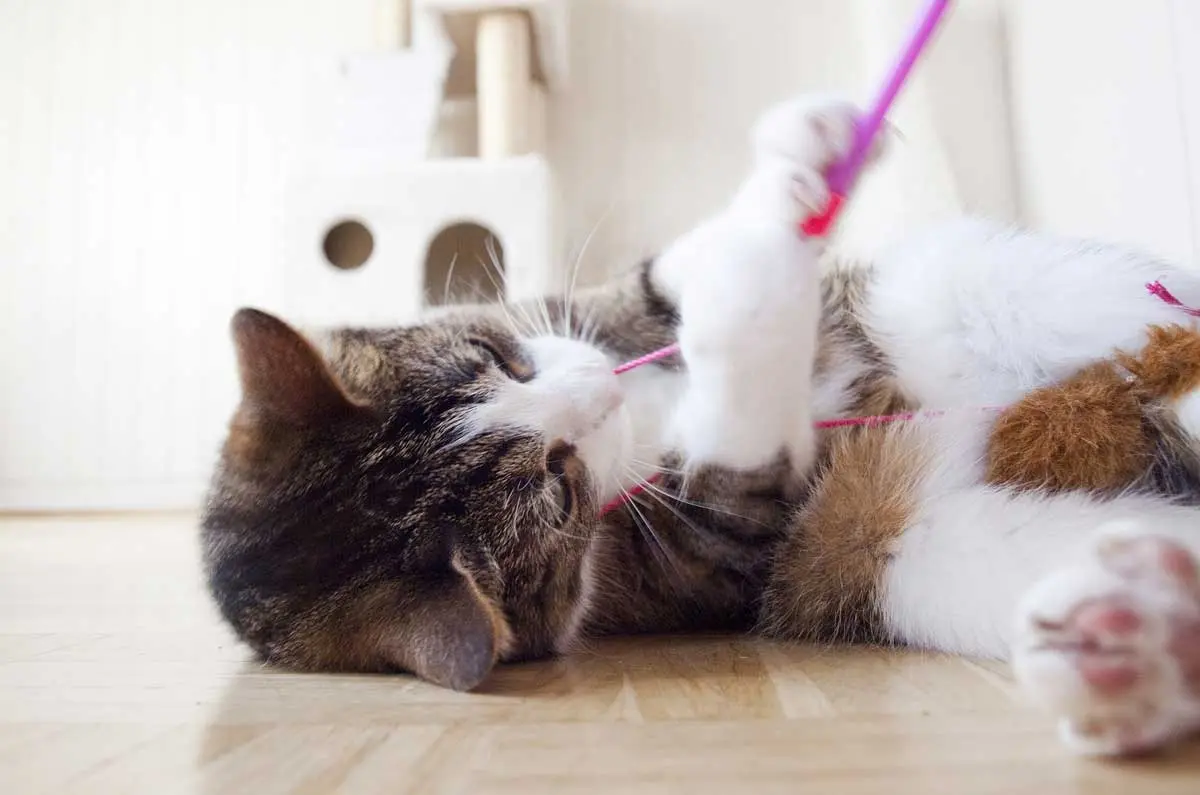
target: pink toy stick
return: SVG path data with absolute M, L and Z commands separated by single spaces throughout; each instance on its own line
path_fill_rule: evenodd
M 908 43 L 894 66 L 873 105 L 857 125 L 853 148 L 844 160 L 831 166 L 826 176 L 831 195 L 830 204 L 823 213 L 806 219 L 801 225 L 801 231 L 808 236 L 819 236 L 825 234 L 843 206 L 846 195 L 854 185 L 861 171 L 873 142 L 880 130 L 887 114 L 913 67 L 930 40 L 935 29 L 949 7 L 949 0 L 931 0 Z
M 678 343 L 674 343 L 624 363 L 613 369 L 614 374 L 619 375 L 623 373 L 636 368 L 670 356 L 679 352 L 680 348 Z

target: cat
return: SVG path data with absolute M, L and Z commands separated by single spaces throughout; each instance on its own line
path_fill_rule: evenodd
M 713 629 L 753 630 L 791 640 L 887 642 L 1010 660 L 1025 687 L 1061 719 L 1063 738 L 1081 752 L 1116 755 L 1162 745 L 1200 725 L 1200 509 L 1154 485 L 1193 482 L 1181 477 L 1105 492 L 988 481 L 996 407 L 1015 406 L 1119 351 L 1141 351 L 1151 326 L 1173 327 L 1187 318 L 1145 292 L 1144 283 L 1162 278 L 1183 297 L 1200 294 L 1198 276 L 1132 253 L 964 220 L 932 230 L 866 267 L 843 267 L 821 239 L 798 236 L 795 224 L 830 201 L 822 174 L 851 144 L 857 109 L 840 99 L 803 96 L 768 109 L 752 130 L 752 168 L 727 205 L 658 254 L 608 285 L 534 305 L 456 307 L 407 328 L 299 331 L 266 312 L 243 308 L 231 323 L 243 391 L 206 500 L 201 532 L 209 589 L 234 631 L 269 663 L 302 670 L 405 671 L 460 691 L 478 687 L 495 664 L 568 652 L 585 635 Z M 1193 384 L 1156 403 L 1172 452 L 1194 471 L 1200 393 Z M 813 421 L 919 409 L 941 410 L 905 422 L 817 431 Z M 681 353 L 617 377 L 613 365 L 674 341 Z M 659 480 L 601 517 L 601 508 L 653 473 Z

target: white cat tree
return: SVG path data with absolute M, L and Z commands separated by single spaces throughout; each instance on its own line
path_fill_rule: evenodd
M 462 255 L 454 270 L 479 270 L 479 250 L 457 252 L 453 235 L 465 224 L 475 224 L 493 234 L 503 255 L 507 298 L 522 299 L 561 286 L 564 277 L 559 266 L 554 178 L 545 155 L 545 106 L 547 94 L 562 86 L 566 69 L 566 14 L 563 0 L 382 0 L 380 27 L 383 52 L 342 58 L 336 78 L 332 146 L 289 185 L 284 222 L 286 283 L 284 312 L 302 324 L 390 324 L 415 319 L 426 306 L 426 268 L 449 265 L 428 260 Z

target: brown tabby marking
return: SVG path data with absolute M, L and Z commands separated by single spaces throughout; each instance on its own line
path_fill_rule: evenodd
M 871 416 L 892 414 L 916 408 L 902 393 L 892 367 L 885 354 L 871 338 L 861 319 L 873 273 L 868 266 L 845 262 L 832 262 L 822 281 L 822 313 L 818 347 L 814 370 L 815 378 L 828 377 L 840 367 L 851 366 L 860 370 L 847 389 L 847 404 L 841 408 L 846 415 Z
M 303 670 L 410 671 L 439 684 L 462 690 L 477 685 L 498 659 L 548 655 L 572 629 L 582 590 L 581 567 L 595 525 L 596 505 L 588 474 L 567 461 L 564 474 L 577 496 L 572 513 L 565 516 L 546 473 L 548 441 L 519 429 L 489 431 L 462 442 L 459 420 L 463 411 L 484 400 L 510 377 L 495 359 L 502 355 L 512 372 L 524 365 L 522 351 L 505 327 L 484 315 L 461 317 L 410 329 L 337 332 L 324 341 L 329 360 L 292 328 L 263 312 L 242 310 L 232 324 L 244 392 L 210 490 L 201 536 L 210 588 L 220 610 L 240 637 L 270 663 Z M 472 339 L 483 339 L 494 353 L 480 348 Z
M 779 637 L 855 642 L 883 639 L 878 593 L 881 577 L 889 562 L 894 542 L 910 523 L 915 507 L 915 494 L 921 473 L 930 461 L 920 442 L 920 428 L 900 425 L 887 428 L 850 429 L 836 434 L 830 445 L 829 454 L 806 504 L 796 515 L 778 549 L 763 600 L 760 623 L 766 634 Z
M 749 629 L 755 620 L 755 606 L 765 584 L 770 553 L 780 539 L 793 505 L 799 501 L 804 484 L 786 457 L 781 455 L 773 464 L 740 473 L 710 466 L 682 475 L 679 461 L 672 457 L 665 462 L 668 469 L 654 489 L 607 515 L 597 552 L 598 588 L 587 625 L 592 634 Z

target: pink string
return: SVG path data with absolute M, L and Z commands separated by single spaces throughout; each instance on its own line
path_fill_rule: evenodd
M 1200 317 L 1200 310 L 1189 307 L 1185 305 L 1180 301 L 1164 286 L 1158 280 L 1146 284 L 1146 288 L 1150 293 L 1166 303 L 1179 308 L 1189 315 L 1196 317 Z
M 678 343 L 674 343 L 646 354 L 642 356 L 626 362 L 613 369 L 614 374 L 618 375 L 641 366 L 661 360 L 677 353 L 681 350 Z
M 649 486 L 661 478 L 660 473 L 653 473 L 646 478 L 643 482 L 635 484 L 627 490 L 620 493 L 602 507 L 599 514 L 602 517 L 615 509 L 620 507 L 648 489 Z

